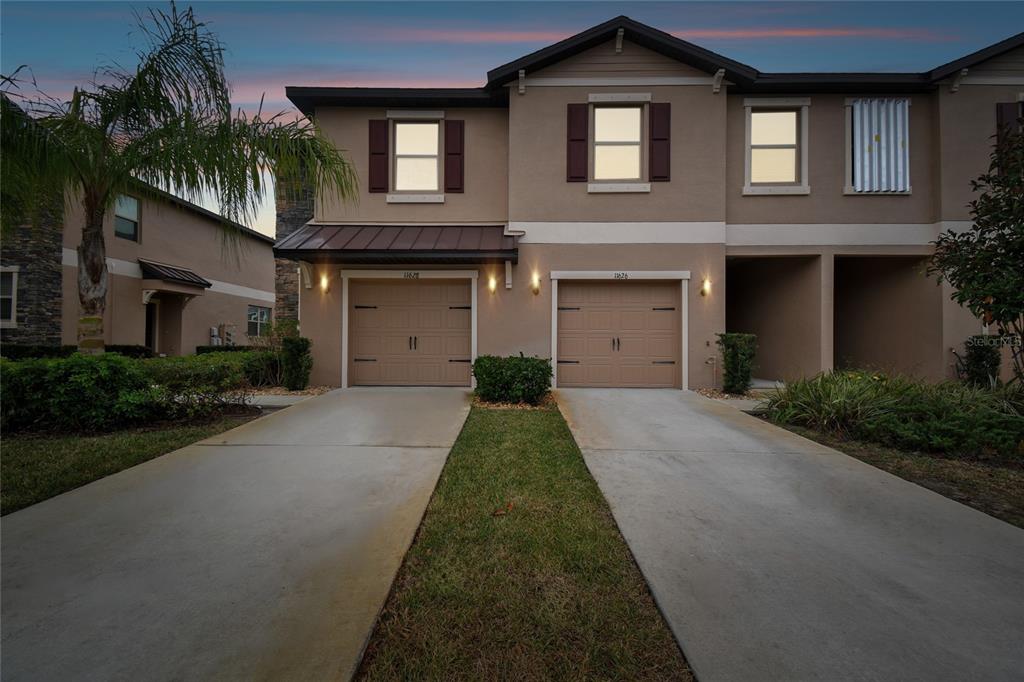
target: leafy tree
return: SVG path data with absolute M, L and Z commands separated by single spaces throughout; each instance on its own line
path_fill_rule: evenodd
M 952 298 L 988 324 L 994 324 L 1000 334 L 1010 336 L 1014 342 L 1011 346 L 1015 381 L 1024 381 L 1024 349 L 1020 346 L 1024 333 L 1024 138 L 1018 121 L 1018 126 L 1005 129 L 994 144 L 988 171 L 972 181 L 973 191 L 981 193 L 969 203 L 973 226 L 964 232 L 949 230 L 941 234 L 934 243 L 935 249 L 928 272 L 954 288 Z
M 346 201 L 354 196 L 358 180 L 350 163 L 310 120 L 291 118 L 282 113 L 267 117 L 232 111 L 229 84 L 224 74 L 223 45 L 188 9 L 181 11 L 172 3 L 168 12 L 155 10 L 137 18 L 145 47 L 137 52 L 138 63 L 134 70 L 112 65 L 99 69 L 92 82 L 74 90 L 69 102 L 38 94 L 31 97 L 21 94 L 18 72 L 0 79 L 0 170 L 3 176 L 4 226 L 39 220 L 55 197 L 83 202 L 85 217 L 78 253 L 78 285 L 81 313 L 78 329 L 79 349 L 88 352 L 103 352 L 103 319 L 108 283 L 103 221 L 119 195 L 129 191 L 145 193 L 151 187 L 169 189 L 195 202 L 205 195 L 216 196 L 227 221 L 245 222 L 254 216 L 264 195 L 273 189 L 267 179 L 302 177 L 316 192 L 331 191 Z M 237 248 L 239 233 L 225 220 L 224 233 L 228 247 Z

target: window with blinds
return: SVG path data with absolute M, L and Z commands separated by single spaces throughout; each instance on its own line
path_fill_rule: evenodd
M 876 193 L 907 192 L 911 191 L 909 155 L 909 112 L 910 100 L 906 98 L 857 98 L 849 100 L 851 149 L 850 180 L 848 190 L 857 193 Z

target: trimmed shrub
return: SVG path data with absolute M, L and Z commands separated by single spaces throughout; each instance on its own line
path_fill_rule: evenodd
M 153 351 L 148 347 L 140 345 L 107 345 L 104 352 L 111 353 L 117 353 L 127 357 L 140 359 L 154 357 Z
M 269 350 L 251 351 L 245 354 L 244 369 L 245 375 L 250 385 L 256 387 L 281 386 L 283 381 L 282 373 L 281 352 Z
M 59 346 L 47 345 L 3 344 L 0 347 L 0 356 L 12 360 L 20 360 L 34 358 L 54 358 L 67 357 L 76 352 L 78 347 L 71 345 L 63 345 Z
M 255 347 L 247 345 L 235 345 L 231 346 L 225 345 L 216 346 L 208 345 L 203 345 L 201 346 L 196 346 L 196 354 L 199 355 L 210 353 L 233 352 L 249 352 L 255 350 Z
M 718 333 L 718 343 L 722 356 L 723 388 L 724 393 L 741 395 L 747 393 L 751 385 L 751 375 L 757 348 L 757 338 L 755 334 L 733 333 Z
M 247 379 L 245 368 L 249 357 L 245 354 L 228 352 L 189 356 L 158 358 L 143 361 L 142 364 L 152 383 L 164 391 L 168 398 L 168 411 L 171 416 L 185 416 L 190 417 L 212 413 L 229 405 L 247 403 L 251 393 L 251 387 Z
M 56 431 L 97 431 L 138 424 L 161 414 L 163 394 L 153 387 L 147 374 L 136 361 L 114 353 L 90 356 L 75 353 L 64 359 L 32 359 L 19 362 L 4 361 L 2 368 L 2 420 L 4 429 L 44 428 Z
M 965 343 L 965 353 L 962 360 L 962 366 L 963 378 L 967 383 L 976 387 L 989 388 L 998 384 L 1001 359 L 1000 343 L 1001 337 L 997 336 L 975 335 L 968 338 Z
M 311 345 L 311 339 L 295 336 L 281 338 L 281 365 L 283 384 L 288 390 L 303 390 L 308 386 L 310 373 L 313 365 L 313 361 L 310 353 Z
M 800 425 L 839 436 L 871 441 L 901 449 L 969 456 L 996 454 L 1005 456 L 1024 453 L 1024 389 L 1017 387 L 985 389 L 954 382 L 928 384 L 903 378 L 860 372 L 833 372 L 809 379 L 788 383 L 767 399 L 767 416 L 775 422 Z
M 481 356 L 476 359 L 472 369 L 476 382 L 476 394 L 483 400 L 489 402 L 520 403 L 538 405 L 550 391 L 552 372 L 550 360 L 534 357 L 521 356 L 500 357 L 496 356 Z

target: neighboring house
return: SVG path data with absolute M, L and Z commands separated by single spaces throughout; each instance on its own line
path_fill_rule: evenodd
M 104 328 L 106 344 L 145 345 L 158 354 L 175 355 L 194 353 L 196 346 L 212 344 L 214 335 L 223 342 L 246 344 L 248 337 L 268 330 L 275 301 L 272 238 L 230 222 L 239 237 L 232 246 L 225 241 L 225 221 L 216 214 L 164 192 L 151 188 L 120 197 L 107 215 L 104 234 L 109 276 Z M 24 226 L 4 236 L 0 274 L 0 338 L 4 344 L 75 345 L 80 309 L 78 294 L 78 246 L 85 217 L 80 203 L 68 201 L 62 216 L 50 216 L 34 227 Z
M 522 354 L 553 358 L 559 386 L 708 387 L 718 382 L 716 334 L 725 330 L 759 335 L 757 377 L 786 379 L 840 367 L 874 367 L 937 379 L 951 375 L 952 350 L 982 326 L 924 272 L 932 241 L 944 228 L 969 226 L 970 180 L 986 169 L 998 119 L 1015 122 L 1024 98 L 1024 33 L 926 73 L 767 74 L 622 16 L 488 72 L 483 88 L 443 89 L 289 87 L 288 98 L 351 155 L 361 180 L 358 202 L 347 204 L 319 195 L 310 217 L 307 202 L 280 206 L 276 256 L 299 261 L 298 311 L 302 332 L 313 339 L 315 384 L 470 384 L 470 361 L 479 354 Z

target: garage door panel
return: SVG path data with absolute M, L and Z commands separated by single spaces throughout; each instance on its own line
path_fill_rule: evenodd
M 676 282 L 559 282 L 558 360 L 571 360 L 579 364 L 558 363 L 558 384 L 565 386 L 675 387 L 680 385 L 681 319 L 679 309 L 680 284 Z M 567 311 L 569 306 L 580 310 Z
M 351 384 L 359 385 L 470 385 L 470 364 L 451 360 L 469 360 L 471 353 L 471 310 L 464 309 L 471 301 L 470 283 L 464 282 L 423 280 L 401 281 L 384 280 L 380 281 L 354 281 L 350 283 L 350 342 L 352 356 L 349 362 Z M 355 362 L 370 359 L 375 362 Z

